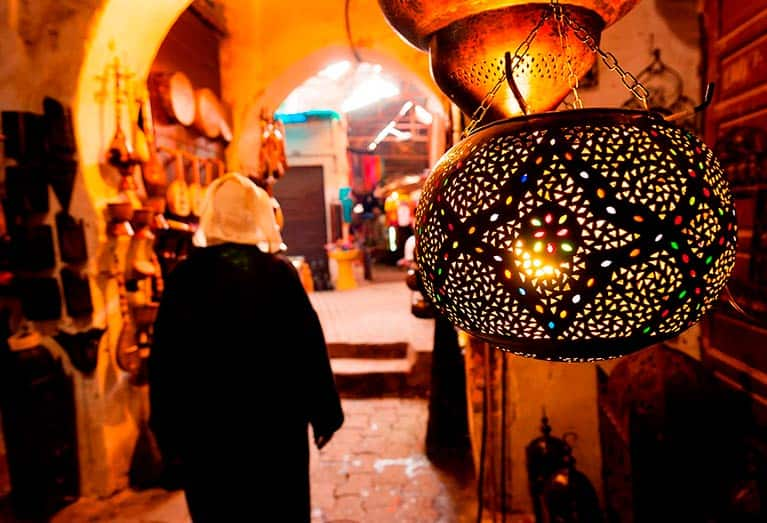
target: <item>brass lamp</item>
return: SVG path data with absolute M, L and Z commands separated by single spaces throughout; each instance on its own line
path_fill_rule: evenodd
M 416 258 L 425 292 L 437 310 L 460 328 L 505 350 L 542 359 L 576 362 L 617 357 L 674 336 L 695 323 L 716 303 L 735 262 L 736 223 L 733 202 L 721 169 L 711 151 L 693 135 L 654 112 L 612 109 L 583 109 L 576 89 L 582 69 L 573 43 L 580 42 L 620 75 L 624 84 L 646 107 L 647 89 L 598 44 L 599 21 L 609 23 L 634 4 L 626 1 L 608 14 L 553 1 L 549 4 L 518 6 L 498 5 L 503 9 L 540 9 L 540 18 L 512 54 L 506 50 L 497 78 L 482 100 L 475 102 L 467 136 L 439 160 L 426 182 L 416 212 Z M 564 92 L 573 91 L 575 110 L 526 115 L 555 107 L 563 96 L 557 86 L 536 83 L 533 59 L 566 68 Z M 488 29 L 497 43 L 517 32 L 495 19 L 498 11 L 468 13 L 461 19 L 450 6 L 478 7 L 474 2 L 449 2 L 443 11 L 463 24 L 477 23 L 477 30 Z M 501 92 L 513 99 L 522 115 L 475 128 L 485 115 L 509 114 L 511 105 L 494 103 Z M 459 58 L 462 47 L 470 48 L 485 36 L 457 30 L 447 38 Z M 440 39 L 439 31 L 427 39 L 413 43 L 428 43 L 434 59 L 434 42 Z M 455 99 L 466 91 L 452 84 L 446 92 Z M 559 48 L 552 44 L 547 24 L 555 25 Z M 524 86 L 538 89 L 529 98 Z M 595 1 L 591 7 L 611 5 Z M 505 81 L 510 89 L 500 91 Z
M 695 137 L 652 113 L 641 111 L 586 109 L 507 119 L 480 129 L 445 154 L 428 178 L 416 212 L 416 254 L 425 290 L 438 310 L 464 330 L 513 352 L 544 359 L 578 361 L 616 357 L 674 336 L 698 321 L 718 298 L 734 265 L 736 236 L 733 203 L 720 167 L 710 150 Z
M 537 34 L 514 71 L 514 79 L 532 112 L 553 110 L 568 93 L 570 86 L 568 61 L 579 78 L 594 65 L 595 56 L 584 42 L 571 37 L 562 47 L 556 22 L 545 2 L 536 3 L 520 0 L 492 0 L 481 2 L 473 0 L 378 0 L 382 11 L 393 28 L 409 43 L 429 52 L 432 73 L 437 84 L 465 114 L 472 114 L 504 72 L 504 53 L 525 43 L 526 36 Z M 598 41 L 602 30 L 626 14 L 639 0 L 569 0 L 561 6 Z M 497 93 L 487 115 L 490 120 L 519 115 L 523 110 L 507 90 Z

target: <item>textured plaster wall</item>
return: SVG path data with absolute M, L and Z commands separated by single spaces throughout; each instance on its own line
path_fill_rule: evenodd
M 223 46 L 221 63 L 224 99 L 232 105 L 237 144 L 230 152 L 230 159 L 245 166 L 256 165 L 259 139 L 257 122 L 261 107 L 274 110 L 292 89 L 330 63 L 344 59 L 354 60 L 346 35 L 343 1 L 306 1 L 284 2 L 232 0 L 225 4 L 231 37 Z M 415 75 L 426 89 L 439 93 L 430 76 L 427 55 L 408 45 L 393 32 L 386 22 L 376 2 L 367 0 L 350 0 L 350 25 L 354 44 L 359 50 L 362 60 L 380 64 L 386 69 L 395 73 Z
M 80 168 L 70 211 L 75 217 L 85 219 L 90 260 L 88 265 L 95 309 L 92 325 L 109 328 L 102 341 L 96 377 L 87 379 L 70 369 L 75 377 L 82 486 L 83 495 L 104 496 L 127 485 L 128 471 L 140 423 L 147 417 L 146 390 L 133 387 L 115 364 L 114 349 L 121 325 L 116 285 L 105 273 L 114 252 L 123 260 L 127 244 L 112 245 L 106 236 L 104 208 L 117 194 L 117 174 L 102 162 L 103 155 L 115 128 L 112 84 L 103 80 L 106 67 L 116 54 L 139 82 L 144 80 L 165 34 L 191 0 L 0 0 L 0 110 L 41 110 L 41 99 L 47 94 L 73 106 Z M 258 152 L 257 116 L 262 106 L 273 109 L 293 88 L 335 57 L 349 57 L 344 29 L 343 2 L 321 1 L 284 2 L 233 0 L 226 3 L 232 32 L 223 56 L 224 98 L 234 107 L 235 144 L 229 150 L 230 166 L 237 168 L 240 154 L 244 155 L 243 165 L 254 165 Z M 363 60 L 370 49 L 395 66 L 409 68 L 429 84 L 426 56 L 405 45 L 386 25 L 375 2 L 356 0 L 352 3 L 352 26 L 357 30 L 356 44 L 363 48 Z M 53 341 L 46 338 L 46 344 L 67 359 Z M 127 114 L 122 114 L 123 124 L 127 125 Z
M 128 245 L 123 241 L 114 246 L 104 235 L 104 206 L 116 193 L 116 174 L 100 164 L 105 145 L 114 131 L 113 93 L 110 86 L 98 78 L 115 52 L 141 78 L 145 76 L 155 52 L 171 24 L 189 2 L 173 0 L 150 2 L 142 0 L 117 0 L 109 2 L 98 0 L 0 0 L 0 49 L 4 58 L 0 61 L 0 109 L 40 111 L 43 97 L 49 95 L 73 107 L 80 168 L 69 213 L 84 220 L 90 257 L 87 267 L 95 310 L 90 325 L 109 329 L 102 339 L 97 370 L 91 379 L 72 369 L 63 350 L 49 337 L 44 338 L 44 345 L 64 361 L 64 368 L 74 376 L 82 495 L 106 495 L 127 485 L 128 472 L 140 421 L 146 417 L 146 390 L 129 385 L 125 374 L 116 367 L 114 348 L 121 324 L 116 286 L 103 272 L 109 265 L 114 251 L 123 260 Z M 54 334 L 57 327 L 84 328 L 90 326 L 65 317 L 57 324 L 49 322 L 35 326 L 44 334 Z M 51 196 L 50 223 L 58 207 L 57 201 Z

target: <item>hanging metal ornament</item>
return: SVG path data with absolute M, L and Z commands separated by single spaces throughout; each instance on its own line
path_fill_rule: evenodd
M 461 329 L 511 352 L 549 360 L 580 361 L 617 357 L 674 336 L 700 320 L 718 299 L 734 264 L 736 227 L 732 198 L 716 158 L 700 140 L 653 112 L 612 109 L 578 109 L 506 119 L 477 129 L 440 158 L 426 182 L 416 213 L 416 256 L 425 291 L 437 309 Z M 551 2 L 552 17 L 560 23 L 559 32 L 569 32 L 598 54 L 609 68 L 618 72 L 624 83 L 645 105 L 648 90 L 596 44 L 595 39 L 556 2 Z M 511 73 L 520 60 L 507 55 L 506 68 Z M 513 74 L 506 74 L 512 93 L 519 93 Z M 576 82 L 571 82 L 576 106 L 581 106 Z
M 429 52 L 432 74 L 437 84 L 464 113 L 471 114 L 482 103 L 485 96 L 504 74 L 504 53 L 511 48 L 520 47 L 520 64 L 514 64 L 515 81 L 532 112 L 554 110 L 570 90 L 568 59 L 560 42 L 558 27 L 548 4 L 517 0 L 492 0 L 481 2 L 474 0 L 378 0 L 383 12 L 393 28 L 411 44 Z M 602 30 L 626 14 L 639 0 L 569 0 L 565 6 L 569 16 L 580 24 L 598 41 Z M 495 119 L 520 115 L 522 110 L 510 92 L 496 92 L 487 114 L 488 118 Z M 592 66 L 596 57 L 583 41 L 570 41 L 569 58 L 576 74 L 581 78 Z
M 647 100 L 649 110 L 665 115 L 684 113 L 690 115 L 683 119 L 676 119 L 675 124 L 691 132 L 696 132 L 698 128 L 696 114 L 693 110 L 695 106 L 691 99 L 684 94 L 684 86 L 682 77 L 680 73 L 662 61 L 660 49 L 656 48 L 652 50 L 653 59 L 651 63 L 636 75 L 637 79 L 647 88 L 649 93 Z M 641 109 L 640 102 L 633 96 L 624 102 L 622 107 L 628 109 Z

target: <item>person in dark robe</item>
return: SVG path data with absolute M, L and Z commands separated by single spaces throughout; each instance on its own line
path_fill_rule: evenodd
M 308 424 L 312 425 L 314 442 L 320 449 L 342 425 L 344 418 L 329 361 L 321 325 L 292 263 L 277 254 L 282 245 L 269 195 L 242 175 L 230 173 L 210 185 L 194 241 L 198 247 L 168 275 L 155 327 L 148 369 L 150 392 L 150 425 L 167 462 L 176 463 L 193 523 L 248 521 L 310 522 L 309 455 Z

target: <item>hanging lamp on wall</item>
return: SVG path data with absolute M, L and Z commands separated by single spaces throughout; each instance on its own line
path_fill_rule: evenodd
M 732 199 L 717 160 L 701 141 L 654 112 L 611 109 L 583 109 L 577 93 L 577 68 L 572 67 L 566 39 L 568 32 L 601 57 L 608 67 L 619 72 L 625 85 L 645 103 L 648 90 L 619 66 L 614 56 L 600 49 L 594 37 L 570 13 L 572 9 L 553 0 L 540 20 L 555 20 L 576 109 L 505 119 L 475 130 L 442 157 L 427 180 L 416 213 L 416 256 L 425 290 L 439 312 L 463 330 L 507 350 L 532 357 L 565 361 L 580 361 L 616 357 L 672 337 L 700 320 L 717 300 L 732 269 L 735 256 L 736 224 Z M 524 40 L 513 57 L 507 53 L 501 84 L 506 80 L 522 111 L 528 108 L 513 75 L 531 39 Z M 469 130 L 490 110 L 493 90 L 487 100 L 483 100 Z

